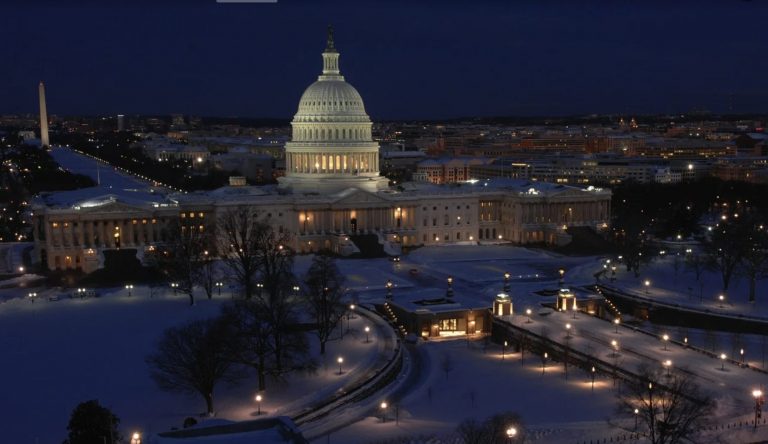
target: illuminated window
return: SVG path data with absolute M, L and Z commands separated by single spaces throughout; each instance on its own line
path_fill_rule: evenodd
M 58 228 L 58 223 L 56 222 L 52 222 L 52 227 L 54 228 Z
M 440 330 L 443 331 L 456 331 L 458 328 L 458 324 L 457 319 L 453 318 L 455 319 L 444 319 L 440 320 L 438 325 Z
M 204 218 L 204 213 L 202 212 L 200 212 L 198 216 L 201 218 Z

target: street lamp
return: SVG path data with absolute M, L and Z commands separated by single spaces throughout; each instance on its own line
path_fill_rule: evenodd
M 386 283 L 386 288 L 387 292 L 386 295 L 386 299 L 387 299 L 391 300 L 393 296 L 392 292 L 393 284 L 390 279 Z
M 720 308 L 724 308 L 723 304 L 725 299 L 725 296 L 722 294 L 721 293 L 718 297 L 719 302 L 719 306 Z
M 175 282 L 173 282 L 169 285 L 173 288 L 174 296 L 178 295 L 177 294 L 177 292 L 179 285 L 179 284 Z
M 591 388 L 592 392 L 594 392 L 594 388 L 595 378 L 596 369 L 593 365 L 591 368 L 591 380 L 592 378 L 591 384 Z
M 526 323 L 530 323 L 532 322 L 531 317 L 532 311 L 529 307 L 527 310 L 526 308 L 526 314 L 528 319 L 527 319 Z
M 364 329 L 366 336 L 366 341 L 364 342 L 369 343 L 370 341 L 369 342 L 369 337 L 370 327 L 368 326 L 367 325 Z
M 667 343 L 669 339 L 669 336 L 666 334 L 665 333 L 662 337 L 662 339 L 664 343 L 664 350 L 667 351 Z
M 382 422 L 386 422 L 386 410 L 388 406 L 387 402 L 381 402 L 380 406 L 382 414 Z
M 34 302 L 37 296 L 37 293 L 35 292 L 31 292 L 29 293 L 28 294 L 29 299 L 30 297 L 31 303 L 35 303 Z
M 672 361 L 668 359 L 663 362 L 663 365 L 666 369 L 666 376 L 669 377 L 670 377 L 670 368 L 672 364 Z
M 510 276 L 511 276 L 509 272 L 505 272 L 503 276 L 504 276 L 504 280 L 503 291 L 505 293 L 509 293 L 510 287 L 509 285 L 510 281 Z
M 620 319 L 619 318 L 615 318 L 613 322 L 615 327 L 615 333 L 618 334 L 618 327 L 620 323 Z
M 559 276 L 558 284 L 560 288 L 561 287 L 562 287 L 564 283 L 564 278 L 565 270 L 562 268 L 558 270 Z
M 510 443 L 517 435 L 517 429 L 514 427 L 510 427 L 506 430 L 506 434 L 509 441 Z
M 502 360 L 506 359 L 505 358 L 505 352 L 506 348 L 508 345 L 508 341 L 505 340 L 503 343 L 502 352 Z
M 571 325 L 570 323 L 566 323 L 565 328 L 566 328 L 567 336 L 565 336 L 569 339 L 571 338 L 570 329 L 571 329 Z
M 545 372 L 546 364 L 546 362 L 548 358 L 548 354 L 546 351 L 543 355 L 542 360 L 542 374 L 546 373 Z
M 724 371 L 724 367 L 725 361 L 727 357 L 728 356 L 724 353 L 721 353 L 720 358 L 722 363 L 721 368 L 722 371 Z
M 618 342 L 616 340 L 612 340 L 611 343 L 612 346 L 614 350 L 612 354 L 614 357 L 618 356 L 619 346 Z
M 257 415 L 261 415 L 261 405 L 263 398 L 261 394 L 257 394 L 255 397 L 255 401 L 257 402 Z
M 215 285 L 217 287 L 218 291 L 218 295 L 221 296 L 221 291 L 224 284 L 222 283 L 224 282 L 216 282 Z
M 256 284 L 258 296 L 261 297 L 262 295 L 262 291 L 264 287 L 264 284 L 260 282 Z
M 651 283 L 649 280 L 645 280 L 644 282 L 645 288 L 645 293 L 647 297 L 649 293 L 649 287 Z
M 611 267 L 611 282 L 614 282 L 615 280 L 616 271 L 616 267 L 617 266 L 613 265 Z
M 755 412 L 754 427 L 756 430 L 758 420 L 761 416 L 761 408 L 764 401 L 763 393 L 760 389 L 756 389 L 751 392 L 755 400 Z
M 132 435 L 131 439 L 130 444 L 141 444 L 141 436 L 139 432 L 134 432 Z
M 448 284 L 446 295 L 448 298 L 452 298 L 453 296 L 453 290 L 452 286 L 453 282 L 453 278 L 452 276 L 448 276 L 447 279 L 447 286 Z
M 744 350 L 742 347 L 740 350 L 741 363 L 744 364 Z
M 635 420 L 635 424 L 634 429 L 637 430 L 638 425 L 638 421 L 639 409 L 635 408 L 634 410 Z
M 129 296 L 133 295 L 132 294 L 132 289 L 135 287 L 131 284 L 129 284 L 125 286 L 126 291 L 127 289 L 128 295 Z
M 341 375 L 342 373 L 342 364 L 344 360 L 343 357 L 339 357 L 338 356 L 337 361 L 339 365 L 339 369 L 338 374 Z

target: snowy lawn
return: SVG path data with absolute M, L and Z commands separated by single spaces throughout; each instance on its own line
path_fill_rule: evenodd
M 66 427 L 71 411 L 80 402 L 96 398 L 121 418 L 121 430 L 125 433 L 140 429 L 146 436 L 180 426 L 184 417 L 197 415 L 206 409 L 201 397 L 161 392 L 151 379 L 144 360 L 165 328 L 194 319 L 215 316 L 225 298 L 209 300 L 200 297 L 196 306 L 189 307 L 185 296 L 163 296 L 150 299 L 147 288 L 136 288 L 130 298 L 121 290 L 93 299 L 63 299 L 54 303 L 41 298 L 34 303 L 24 299 L 16 299 L 0 304 L 0 356 L 4 357 L 0 370 L 0 380 L 5 381 L 2 406 L 4 442 L 23 443 L 60 443 L 66 436 Z M 327 359 L 315 375 L 296 375 L 287 383 L 268 382 L 261 411 L 276 413 L 293 401 L 334 391 L 353 379 L 378 357 L 380 344 L 372 333 L 370 343 L 365 343 L 361 331 L 368 321 L 360 315 L 351 320 L 351 334 L 328 344 Z M 253 399 L 257 384 L 254 376 L 237 387 L 218 386 L 215 401 L 218 417 L 235 420 L 254 419 L 256 405 Z M 310 335 L 311 353 L 318 355 L 317 341 Z M 337 356 L 344 356 L 343 373 L 338 375 Z
M 407 396 L 400 404 L 399 419 L 396 424 L 394 409 L 389 408 L 387 423 L 382 423 L 380 413 L 332 434 L 329 441 L 339 444 L 378 442 L 398 437 L 432 435 L 450 439 L 458 423 L 468 418 L 483 419 L 503 411 L 514 411 L 521 415 L 525 426 L 548 435 L 563 428 L 565 423 L 578 423 L 581 427 L 601 429 L 607 426 L 605 419 L 613 415 L 615 407 L 615 390 L 610 379 L 598 378 L 592 393 L 590 376 L 582 372 L 571 370 L 567 381 L 562 366 L 550 364 L 542 374 L 541 360 L 528 354 L 522 366 L 519 353 L 502 352 L 500 347 L 492 345 L 483 353 L 481 342 L 473 342 L 469 348 L 465 340 L 424 343 L 420 349 L 429 356 L 429 373 L 418 389 Z M 441 363 L 448 355 L 454 368 L 446 374 L 442 369 Z

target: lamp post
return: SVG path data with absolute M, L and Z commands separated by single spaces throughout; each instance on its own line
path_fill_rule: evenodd
M 721 293 L 718 297 L 719 303 L 719 308 L 724 308 L 723 302 L 724 304 L 725 296 L 722 294 Z
M 257 394 L 255 397 L 255 401 L 257 402 L 257 415 L 261 415 L 261 405 L 263 398 L 261 394 Z
M 261 297 L 262 296 L 262 292 L 264 285 L 264 284 L 260 282 L 256 284 L 257 289 L 258 297 Z
M 618 334 L 618 327 L 620 323 L 620 319 L 619 318 L 615 318 L 613 322 L 615 327 L 615 333 Z
M 344 360 L 343 357 L 339 357 L 338 356 L 337 361 L 339 365 L 339 369 L 338 374 L 341 375 L 342 373 L 342 365 Z
M 509 443 L 512 443 L 513 439 L 517 436 L 517 429 L 514 427 L 510 427 L 506 429 L 506 434 Z
M 645 288 L 645 293 L 647 297 L 649 294 L 649 287 L 651 283 L 650 280 L 645 280 L 644 282 Z
M 756 430 L 758 420 L 761 416 L 761 408 L 764 401 L 763 392 L 759 389 L 752 390 L 752 394 L 755 400 L 755 412 L 754 427 Z
M 546 351 L 543 355 L 542 360 L 542 374 L 546 373 L 545 372 L 546 366 L 546 361 L 548 358 L 548 354 Z
M 128 295 L 129 296 L 133 295 L 132 294 L 132 289 L 135 287 L 131 284 L 129 284 L 125 286 L 126 291 L 127 289 Z
M 354 303 L 351 303 L 349 306 L 349 311 L 347 316 L 347 320 L 354 318 L 354 311 L 356 307 Z
M 503 343 L 502 352 L 502 360 L 506 359 L 505 358 L 505 354 L 506 348 L 508 345 L 508 341 L 505 340 Z
M 724 371 L 724 367 L 725 361 L 727 357 L 728 356 L 724 353 L 721 353 L 720 355 L 721 363 L 722 361 L 721 367 L 721 371 Z
M 662 338 L 664 345 L 664 350 L 667 351 L 667 343 L 669 339 L 669 336 L 666 334 L 665 333 L 662 337 Z
M 453 278 L 452 276 L 448 276 L 447 279 L 447 290 L 446 295 L 448 298 L 452 298 L 453 296 L 453 288 L 452 286 L 453 282 Z
M 571 325 L 570 323 L 566 323 L 565 328 L 567 333 L 566 338 L 570 339 L 571 337 L 570 331 L 571 327 Z
M 366 336 L 366 341 L 364 342 L 369 343 L 370 341 L 369 342 L 369 337 L 370 327 L 368 326 L 367 325 L 364 329 Z
M 527 320 L 526 323 L 530 323 L 532 322 L 531 317 L 532 311 L 529 307 L 528 309 L 526 309 Z
M 504 276 L 503 292 L 505 293 L 509 293 L 510 289 L 510 276 L 511 276 L 509 272 L 505 272 L 503 276 Z
M 218 291 L 218 295 L 221 296 L 221 291 L 224 284 L 222 283 L 224 282 L 216 282 L 215 285 L 216 286 Z
M 612 340 L 611 343 L 613 350 L 612 356 L 614 357 L 618 356 L 619 346 L 618 342 L 616 340 Z
M 130 444 L 141 444 L 141 436 L 139 432 L 134 432 L 131 437 L 131 439 Z
M 591 389 L 593 393 L 594 391 L 594 387 L 595 379 L 596 369 L 593 365 L 591 368 Z
M 639 409 L 635 408 L 634 410 L 635 422 L 634 428 L 636 432 L 638 425 L 638 421 Z
M 174 296 L 178 295 L 177 294 L 177 292 L 179 285 L 179 284 L 175 282 L 173 282 L 169 285 L 173 288 Z
M 380 406 L 382 417 L 382 422 L 386 422 L 386 410 L 388 406 L 387 402 L 383 401 L 385 402 L 381 402 Z
M 666 371 L 666 376 L 669 377 L 670 377 L 670 369 L 672 365 L 672 361 L 668 359 L 663 362 L 663 366 L 665 367 Z
M 386 283 L 386 299 L 390 300 L 393 298 L 392 289 L 393 287 L 393 283 L 389 279 Z
M 740 350 L 740 357 L 742 365 L 744 364 L 744 350 L 742 347 Z
M 32 304 L 33 303 L 34 303 L 37 296 L 37 293 L 35 292 L 31 292 L 27 294 Z
M 615 281 L 616 270 L 616 266 L 614 265 L 612 265 L 611 268 L 611 276 L 610 281 L 613 282 Z
M 564 283 L 564 278 L 565 270 L 562 268 L 561 267 L 558 271 L 559 275 L 558 285 L 559 287 L 563 287 Z

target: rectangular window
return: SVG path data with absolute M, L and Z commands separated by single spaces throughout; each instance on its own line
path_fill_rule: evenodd
M 457 319 L 453 318 L 454 319 L 443 319 L 439 321 L 439 329 L 442 331 L 456 331 L 458 326 L 458 324 Z

